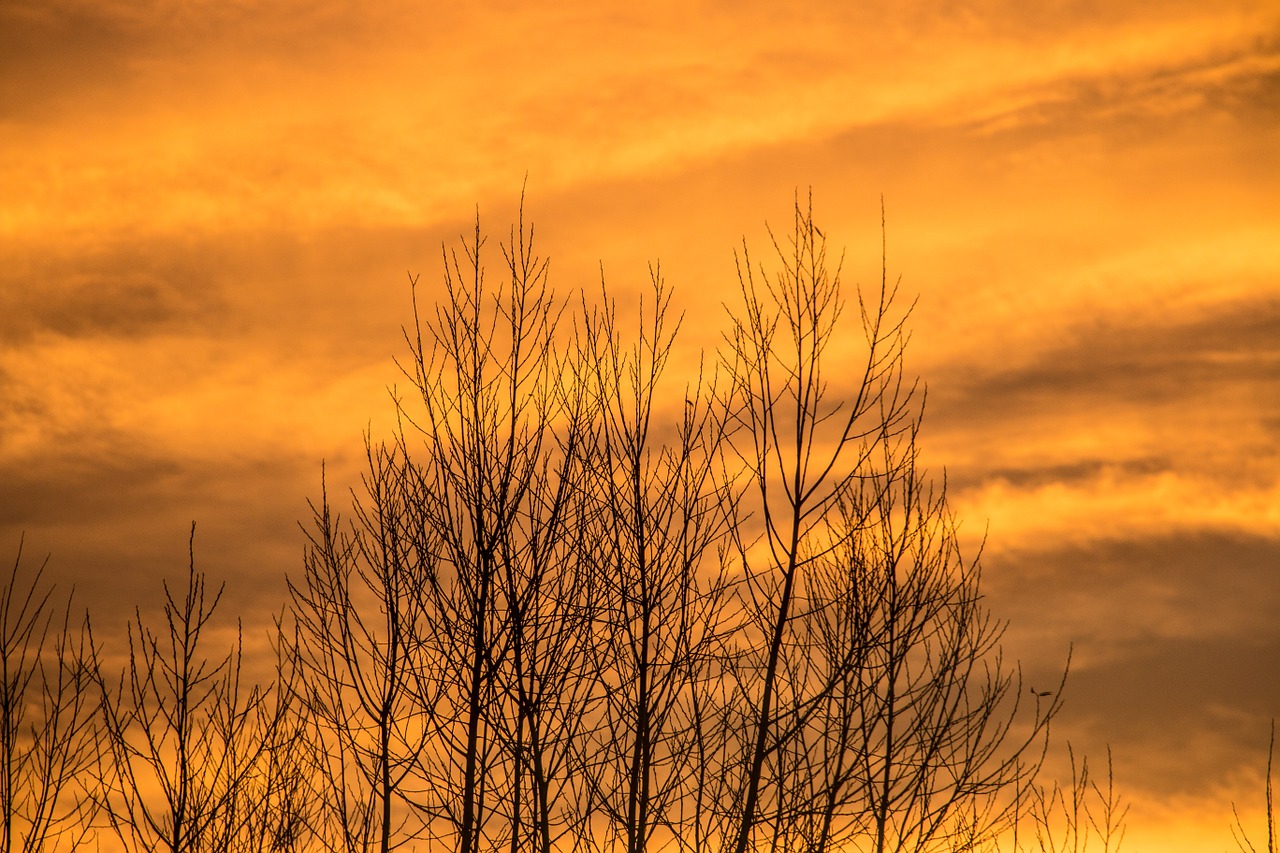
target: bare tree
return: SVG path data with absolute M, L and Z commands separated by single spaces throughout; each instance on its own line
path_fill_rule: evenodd
M 304 694 L 305 674 L 292 652 L 297 648 L 296 637 L 285 636 L 282 616 L 276 618 L 277 634 L 271 644 L 275 657 L 275 680 L 261 691 L 264 700 L 257 704 L 247 730 L 249 737 L 237 750 L 251 761 L 251 769 L 240 776 L 241 781 L 224 820 L 219 821 L 211 848 L 215 850 L 261 853 L 291 853 L 314 850 L 316 842 L 322 839 L 318 817 L 323 802 L 312 773 L 309 722 Z M 237 762 L 226 762 L 229 769 Z
M 697 839 L 697 793 L 706 786 L 699 777 L 698 744 L 703 722 L 698 715 L 720 675 L 719 659 L 731 616 L 732 595 L 718 552 L 727 537 L 732 495 L 724 479 L 716 474 L 724 422 L 710 404 L 711 392 L 701 380 L 687 387 L 675 424 L 656 423 L 655 401 L 679 322 L 668 328 L 670 296 L 657 269 L 652 270 L 651 303 L 641 300 L 635 342 L 624 343 L 614 305 L 607 300 L 595 338 L 600 350 L 594 357 L 600 423 L 590 486 L 600 506 L 595 548 L 600 596 L 593 627 L 595 671 L 600 682 L 597 725 L 584 740 L 583 771 L 591 786 L 591 811 L 602 818 L 589 836 L 603 849 L 624 849 L 632 853 Z
M 906 312 L 895 308 L 897 287 L 884 274 L 870 298 L 858 291 L 856 332 L 845 331 L 839 269 L 828 270 L 824 235 L 797 199 L 793 230 L 785 244 L 773 238 L 780 269 L 774 274 L 754 267 L 745 246 L 738 262 L 744 304 L 728 338 L 724 364 L 734 391 L 726 406 L 737 427 L 728 440 L 744 470 L 748 493 L 734 527 L 745 626 L 731 668 L 730 717 L 745 737 L 727 741 L 719 776 L 726 781 L 723 843 L 740 853 L 766 843 L 785 849 L 829 849 L 860 838 L 875 852 L 948 848 L 959 830 L 976 838 L 1004 826 L 1009 808 L 997 796 L 1034 771 L 1033 756 L 1059 706 L 1057 698 L 1026 713 L 1020 709 L 1021 681 L 999 656 L 1000 626 L 980 604 L 978 562 L 962 560 L 944 489 L 933 491 L 917 460 L 922 400 L 903 372 Z
M 773 239 L 781 269 L 774 275 L 755 267 L 745 244 L 737 262 L 744 306 L 733 320 L 723 361 L 733 396 L 724 402 L 735 427 L 728 439 L 745 476 L 749 493 L 734 529 L 746 626 L 731 674 L 740 743 L 728 745 L 721 776 L 729 787 L 721 799 L 732 807 L 725 814 L 723 845 L 739 853 L 747 853 L 762 837 L 785 837 L 818 793 L 796 778 L 794 758 L 809 751 L 804 735 L 853 664 L 844 655 L 859 653 L 856 640 L 820 671 L 812 665 L 806 618 L 826 605 L 802 600 L 808 577 L 851 534 L 837 530 L 833 518 L 864 483 L 862 473 L 877 447 L 894 440 L 910 425 L 911 387 L 902 385 L 903 319 L 892 319 L 893 292 L 882 285 L 878 300 L 860 304 L 865 347 L 860 357 L 846 354 L 834 390 L 824 353 L 847 342 L 839 335 L 842 310 L 838 266 L 833 275 L 826 266 L 825 240 L 810 215 L 796 200 L 793 234 L 786 246 Z
M 289 582 L 292 614 L 297 632 L 291 656 L 302 673 L 301 689 L 310 752 L 305 763 L 316 772 L 320 809 L 318 833 L 327 849 L 344 853 L 388 852 L 420 836 L 424 822 L 406 798 L 405 779 L 417 770 L 417 757 L 428 732 L 432 701 L 416 692 L 419 667 L 412 623 L 415 618 L 416 586 L 430 567 L 421 565 L 404 525 L 410 510 L 404 457 L 393 448 L 366 441 L 365 498 L 355 497 L 353 522 L 347 526 L 331 509 L 326 489 L 315 511 L 301 580 Z
M 432 697 L 434 727 L 422 755 L 424 808 L 460 852 L 497 848 L 547 850 L 582 820 L 584 789 L 570 770 L 571 745 L 581 732 L 591 681 L 585 654 L 592 576 L 584 571 L 582 457 L 592 420 L 579 350 L 562 321 L 567 306 L 549 290 L 546 261 L 537 256 L 522 214 L 502 252 L 504 267 L 495 286 L 488 281 L 478 218 L 472 240 L 445 254 L 444 301 L 431 316 L 414 309 L 414 326 L 405 333 L 411 351 L 403 369 L 417 391 L 413 402 L 398 405 L 405 426 L 399 438 L 415 478 L 411 517 L 416 547 L 434 561 L 434 570 L 423 577 L 419 643 L 428 651 L 422 693 Z
M 962 559 L 956 528 L 945 502 L 945 487 L 932 491 L 917 469 L 915 431 L 907 439 L 908 452 L 885 487 L 876 490 L 875 505 L 857 513 L 865 522 L 843 559 L 861 568 L 866 631 L 859 671 L 861 702 L 852 715 L 859 730 L 858 785 L 863 788 L 872 819 L 871 836 L 874 851 L 926 850 L 947 843 L 960 817 L 965 835 L 993 837 L 1007 825 L 1014 802 L 1007 794 L 1032 779 L 1039 768 L 1050 722 L 1061 706 L 1062 686 L 1037 698 L 1028 710 L 1019 670 L 1005 665 L 999 644 L 1004 625 L 994 620 L 982 603 L 979 562 Z
M 176 595 L 165 582 L 164 625 L 158 632 L 147 625 L 138 609 L 128 628 L 129 659 L 117 678 L 107 678 L 95 645 L 94 673 L 101 696 L 99 724 L 100 755 L 91 792 L 109 830 L 127 850 L 196 853 L 200 851 L 270 849 L 277 839 L 275 832 L 243 832 L 261 823 L 255 816 L 271 803 L 255 797 L 266 754 L 272 749 L 285 705 L 276 703 L 277 713 L 270 713 L 269 688 L 242 685 L 242 642 L 238 626 L 234 645 L 224 656 L 210 660 L 203 648 L 224 587 L 209 595 L 204 574 L 194 568 L 194 524 L 185 590 Z
M 674 425 L 654 427 L 658 384 L 674 341 L 667 293 L 657 270 L 635 342 L 625 342 L 613 304 L 575 316 L 553 293 L 522 214 L 503 250 L 499 283 L 488 282 L 481 227 L 444 257 L 443 298 L 433 313 L 414 306 L 404 370 L 413 399 L 395 398 L 400 424 L 392 446 L 368 444 L 369 470 L 350 530 L 341 527 L 325 499 L 317 510 L 305 578 L 293 590 L 301 662 L 314 679 L 306 702 L 341 850 L 381 849 L 415 837 L 463 851 L 571 848 L 836 849 L 853 843 L 875 850 L 977 849 L 1008 821 L 1020 786 L 1031 779 L 1061 691 L 1027 709 L 1017 672 L 1000 657 L 1001 627 L 981 605 L 979 562 L 963 558 L 943 486 L 933 488 L 917 459 L 923 396 L 903 375 L 907 317 L 883 271 L 877 293 L 858 296 L 852 335 L 846 328 L 839 269 L 828 270 L 824 235 L 797 200 L 791 239 L 773 242 L 782 269 L 775 275 L 738 256 L 743 307 L 732 323 L 721 364 L 725 388 L 698 376 Z
M 1277 840 L 1273 804 L 1272 769 L 1275 741 L 1275 723 L 1272 719 L 1266 770 L 1265 791 L 1266 853 L 1275 853 Z M 1239 849 L 1245 853 L 1258 853 L 1258 849 L 1254 845 L 1244 828 L 1238 811 L 1233 804 L 1233 813 L 1236 821 L 1232 826 L 1233 837 Z
M 70 595 L 62 606 L 53 596 L 53 588 L 42 585 L 44 564 L 28 579 L 22 577 L 22 544 L 20 540 L 13 567 L 0 592 L 0 851 L 76 850 L 88 844 L 93 805 L 83 790 L 83 776 L 94 762 L 96 744 L 93 728 L 93 683 L 86 661 L 91 658 L 85 626 L 72 627 Z
M 1111 750 L 1107 755 L 1107 771 L 1105 783 L 1100 783 L 1091 774 L 1087 757 L 1078 760 L 1069 743 L 1067 747 L 1070 775 L 1069 785 L 1035 785 L 1031 790 L 1030 815 L 1033 825 L 1035 848 L 1038 853 L 1083 853 L 1090 848 L 1090 841 L 1100 842 L 1103 853 L 1115 853 L 1122 845 L 1128 808 L 1115 789 Z M 1014 836 L 1015 853 L 1023 850 Z

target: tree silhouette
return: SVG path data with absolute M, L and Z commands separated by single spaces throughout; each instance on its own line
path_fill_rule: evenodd
M 72 627 L 70 595 L 60 607 L 51 587 L 42 586 L 44 564 L 28 580 L 22 577 L 22 542 L 0 593 L 0 851 L 76 850 L 88 844 L 93 805 L 84 788 L 84 777 L 95 761 L 97 744 L 93 724 L 93 682 L 88 664 L 91 656 L 86 626 Z
M 221 586 L 210 597 L 205 576 L 194 568 L 194 523 L 185 589 L 176 594 L 165 582 L 164 623 L 158 631 L 145 622 L 139 609 L 128 627 L 128 659 L 117 678 L 108 677 L 97 646 L 93 646 L 93 672 L 101 698 L 98 725 L 98 756 L 91 793 L 109 831 L 127 850 L 193 853 L 200 851 L 296 850 L 304 841 L 294 824 L 299 800 L 295 775 L 271 775 L 282 767 L 274 754 L 290 713 L 288 684 L 242 686 L 241 675 L 241 641 L 238 628 L 235 644 L 223 657 L 207 658 L 204 638 L 222 596 Z
M 1277 839 L 1274 811 L 1272 777 L 1272 767 L 1275 743 L 1275 723 L 1272 719 L 1265 777 L 1265 811 L 1266 853 L 1276 853 Z M 1233 804 L 1234 823 L 1232 827 L 1232 834 L 1238 848 L 1244 853 L 1258 853 L 1258 849 L 1250 838 L 1244 827 L 1237 809 Z
M 1035 847 L 1022 848 L 1015 833 L 1013 841 L 1014 853 L 1026 849 L 1044 853 L 1083 853 L 1090 848 L 1090 841 L 1100 842 L 1103 853 L 1113 853 L 1119 849 L 1123 841 L 1128 804 L 1123 803 L 1115 788 L 1111 753 L 1108 748 L 1105 785 L 1092 777 L 1087 757 L 1077 760 L 1074 750 L 1067 744 L 1070 780 L 1066 786 L 1055 783 L 1050 786 L 1036 785 L 1031 788 L 1029 808 Z
M 715 698 L 735 597 L 720 556 L 727 544 L 734 492 L 720 468 L 725 419 L 714 405 L 714 390 L 697 383 L 684 388 L 684 403 L 673 430 L 658 422 L 655 404 L 676 331 L 669 325 L 670 293 L 654 268 L 647 303 L 641 298 L 634 343 L 625 344 L 614 304 L 608 302 L 595 319 L 595 381 L 599 396 L 592 498 L 597 501 L 595 545 L 600 598 L 592 624 L 598 720 L 582 745 L 582 768 L 591 788 L 590 811 L 602 817 L 586 836 L 595 848 L 636 852 L 686 840 L 696 847 L 709 765 L 700 760 Z M 671 436 L 664 443 L 654 433 Z
M 1105 793 L 1082 766 L 1070 794 L 1035 783 L 1063 686 L 1026 700 L 1018 669 L 1001 655 L 1002 624 L 983 605 L 979 555 L 964 555 L 943 481 L 935 484 L 920 464 L 924 392 L 904 371 L 909 313 L 882 266 L 877 287 L 845 289 L 808 201 L 796 199 L 789 231 L 772 237 L 772 260 L 757 264 L 745 242 L 737 258 L 739 292 L 718 357 L 692 377 L 668 375 L 681 318 L 656 265 L 630 320 L 600 283 L 601 301 L 556 296 L 523 210 L 495 258 L 479 225 L 445 256 L 440 302 L 420 305 L 420 278 L 411 276 L 412 322 L 405 327 L 407 392 L 392 389 L 398 427 L 384 440 L 365 435 L 365 474 L 345 513 L 331 501 L 323 469 L 300 572 L 288 577 L 289 603 L 276 621 L 274 678 L 263 684 L 243 676 L 240 631 L 225 654 L 206 651 L 222 594 L 194 566 L 194 525 L 184 588 L 166 586 L 162 622 L 156 628 L 137 610 L 127 629 L 128 654 L 114 657 L 56 613 L 38 580 L 19 584 L 17 564 L 0 601 L 4 687 L 0 700 L 0 811 L 4 849 L 75 849 L 101 830 L 129 850 L 388 852 L 395 849 L 662 851 L 988 851 L 1028 813 L 1041 850 L 1076 849 L 1093 833 L 1117 847 L 1123 815 L 1109 780 Z M 1082 791 L 1099 799 L 1081 825 Z
M 480 221 L 459 250 L 445 251 L 442 302 L 424 311 L 413 279 L 414 312 L 403 369 L 414 393 L 395 397 L 400 426 L 390 444 L 367 443 L 368 471 L 346 528 L 321 500 L 302 581 L 291 585 L 300 665 L 308 672 L 307 711 L 336 850 L 384 850 L 416 838 L 468 853 L 482 849 L 800 849 L 939 850 L 986 845 L 1014 818 L 1020 791 L 1034 778 L 1061 691 L 1027 707 L 1017 672 L 1000 654 L 1001 626 L 981 604 L 979 561 L 962 556 L 944 486 L 933 487 L 918 462 L 923 395 L 903 374 L 907 319 L 886 276 L 847 313 L 838 268 L 827 267 L 825 236 L 797 199 L 790 235 L 774 242 L 776 271 L 754 264 L 745 244 L 739 258 L 741 307 L 732 312 L 717 370 L 684 386 L 682 406 L 664 406 L 660 384 L 679 323 L 656 268 L 631 341 L 606 290 L 602 308 L 556 297 L 522 214 L 503 246 L 496 284 L 489 278 Z
M 790 235 L 773 241 L 777 271 L 754 266 L 745 244 L 738 262 L 743 306 L 733 320 L 722 362 L 732 391 L 724 400 L 731 448 L 747 488 L 732 526 L 742 624 L 726 674 L 733 686 L 724 727 L 729 734 L 715 777 L 723 782 L 720 845 L 742 852 L 775 844 L 787 849 L 833 849 L 855 841 L 875 851 L 950 849 L 959 831 L 987 840 L 1006 824 L 1010 809 L 998 796 L 1039 767 L 1033 759 L 1059 706 L 1058 699 L 1024 712 L 1017 672 L 1003 664 L 998 647 L 1002 629 L 980 603 L 978 562 L 963 560 L 943 487 L 934 491 L 917 462 L 922 399 L 903 373 L 907 315 L 896 307 L 897 289 L 884 274 L 873 293 L 858 292 L 853 323 L 845 314 L 839 267 L 828 269 L 824 235 L 797 199 Z
M 572 765 L 573 745 L 582 735 L 593 681 L 586 654 L 596 578 L 584 537 L 590 512 L 583 451 L 588 446 L 593 414 L 581 352 L 564 321 L 566 306 L 549 290 L 546 261 L 535 254 L 532 229 L 520 219 L 501 249 L 504 265 L 495 285 L 485 278 L 484 240 L 477 220 L 472 240 L 445 257 L 445 303 L 429 314 L 414 308 L 414 326 L 405 332 L 411 353 L 403 368 L 416 390 L 411 404 L 398 402 L 403 428 L 397 439 L 406 456 L 413 497 L 405 524 L 430 570 L 421 577 L 417 644 L 428 654 L 421 693 L 432 705 L 432 731 L 422 752 L 424 811 L 467 853 L 481 849 L 547 850 L 582 821 L 585 787 Z
M 297 628 L 291 655 L 303 676 L 300 680 L 310 767 L 318 781 L 319 839 L 328 850 L 356 853 L 373 850 L 387 852 L 420 835 L 423 823 L 409 805 L 402 786 L 406 775 L 415 769 L 430 714 L 430 700 L 414 692 L 422 667 L 413 663 L 416 652 L 410 624 L 416 616 L 414 588 L 422 577 L 402 524 L 406 517 L 403 463 L 394 450 L 366 444 L 368 468 L 364 483 L 369 502 L 355 501 L 355 519 L 348 527 L 332 512 L 326 491 L 315 513 L 301 580 L 290 582 L 290 610 Z

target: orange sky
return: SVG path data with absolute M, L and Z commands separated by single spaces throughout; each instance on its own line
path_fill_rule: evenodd
M 232 579 L 231 604 L 251 616 L 279 607 L 284 572 L 298 569 L 306 497 L 317 493 L 322 457 L 337 482 L 352 482 L 364 427 L 384 421 L 410 270 L 436 282 L 440 242 L 461 232 L 476 209 L 501 234 L 527 173 L 530 209 L 561 290 L 594 285 L 600 262 L 620 295 L 647 281 L 646 263 L 659 258 L 686 319 L 686 358 L 718 340 L 721 301 L 734 293 L 732 249 L 744 237 L 763 249 L 765 220 L 786 224 L 794 189 L 813 186 L 817 218 L 846 256 L 850 281 L 878 277 L 880 194 L 887 204 L 889 269 L 919 296 L 910 361 L 930 386 L 926 449 L 973 535 L 988 529 L 985 578 L 996 611 L 1012 620 L 1007 650 L 1044 678 L 1075 641 L 1074 671 L 1058 737 L 1096 756 L 1112 744 L 1119 786 L 1134 803 L 1126 851 L 1179 853 L 1229 847 L 1230 800 L 1256 811 L 1269 717 L 1280 716 L 1280 48 L 1280 6 L 1272 2 L 1056 2 L 734 3 L 455 3 L 181 0 L 0 0 L 0 551 L 12 551 L 20 534 L 105 611 L 158 597 L 158 578 L 183 566 L 190 519 L 205 570 Z

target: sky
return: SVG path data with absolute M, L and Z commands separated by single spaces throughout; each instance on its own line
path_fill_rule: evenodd
M 470 228 L 477 211 L 495 236 L 505 234 L 522 192 L 559 290 L 597 287 L 601 271 L 619 297 L 640 292 L 658 260 L 685 318 L 680 343 L 685 364 L 716 345 L 735 286 L 734 247 L 767 247 L 766 222 L 786 227 L 796 193 L 807 194 L 850 283 L 879 281 L 883 198 L 887 270 L 915 297 L 909 367 L 928 387 L 924 451 L 974 546 L 984 536 L 984 588 L 1029 679 L 1052 680 L 1072 649 L 1066 705 L 1053 735 L 1099 763 L 1111 747 L 1117 784 L 1132 805 L 1126 851 L 1180 853 L 1230 848 L 1231 802 L 1257 828 L 1269 720 L 1280 715 L 1280 4 L 1265 2 L 909 0 L 905 2 L 363 3 L 316 0 L 0 0 L 0 557 L 20 541 L 111 631 L 185 569 L 190 522 L 200 568 L 229 582 L 225 607 L 258 625 L 282 605 L 285 574 L 301 569 L 302 532 L 325 460 L 332 489 L 356 483 L 363 431 L 387 428 L 411 273 L 426 297 L 439 293 L 441 245 Z

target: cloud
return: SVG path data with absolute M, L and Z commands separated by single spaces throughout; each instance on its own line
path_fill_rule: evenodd
M 1041 632 L 1044 637 L 1073 637 L 1091 646 L 1080 662 L 1085 667 L 1114 653 L 1123 655 L 1154 641 L 1201 639 L 1241 643 L 1256 637 L 1280 638 L 1270 614 L 1280 602 L 1280 588 L 1274 584 L 1275 561 L 1280 551 L 1280 534 L 1264 536 L 1232 531 L 1184 530 L 1143 537 L 1102 536 L 1082 543 L 1047 540 L 989 554 L 983 563 L 989 568 L 984 580 L 990 593 L 1014 609 L 1008 614 L 1023 630 Z
M 80 241 L 64 247 L 53 241 L 0 249 L 0 370 L 6 388 L 0 399 L 0 458 L 14 453 L 26 459 L 39 448 L 82 442 L 104 431 L 132 435 L 145 447 L 183 446 L 201 454 L 222 452 L 237 444 L 292 443 L 317 448 L 327 445 L 337 424 L 349 421 L 355 431 L 385 407 L 385 386 L 398 378 L 390 357 L 401 349 L 399 330 L 408 309 L 407 268 L 428 266 L 423 298 L 434 298 L 431 263 L 438 257 L 440 234 L 417 231 L 361 232 L 355 229 L 310 239 L 279 232 L 177 239 L 154 235 Z M 350 413 L 350 418 L 336 418 L 326 406 Z
M 955 117 L 959 122 L 982 134 L 1018 132 L 1029 135 L 1040 129 L 1100 122 L 1126 122 L 1158 120 L 1203 109 L 1255 119 L 1267 112 L 1276 79 L 1280 74 L 1280 41 L 1265 37 L 1252 40 L 1205 42 L 1196 53 L 1170 49 L 1167 55 L 1125 68 L 1111 69 L 1088 67 L 1068 71 L 1060 77 L 1036 81 L 1022 89 L 1012 89 L 975 108 L 970 114 Z
M 1203 430 L 1230 429 L 1233 445 L 1267 442 L 1273 437 L 1267 427 L 1280 411 L 1280 295 L 1262 291 L 1252 297 L 1190 309 L 1162 311 L 1158 304 L 1127 318 L 1118 314 L 1080 318 L 1059 333 L 1059 342 L 1025 353 L 1018 353 L 1002 364 L 995 357 L 942 373 L 934 382 L 935 416 L 958 429 L 980 429 L 1003 423 L 1007 433 L 1043 431 L 1046 442 L 1073 422 L 1107 412 L 1106 417 L 1122 418 L 1127 411 L 1155 421 L 1181 408 L 1180 423 L 1150 423 L 1148 432 L 1163 431 L 1165 435 L 1150 438 L 1193 443 L 1198 454 L 1204 441 L 1220 442 L 1222 437 Z M 1049 458 L 1049 464 L 1060 464 L 1061 458 Z
M 265 447 L 258 453 L 206 459 L 134 446 L 130 436 L 113 436 L 84 447 L 70 447 L 30 460 L 5 459 L 0 466 L 0 555 L 7 554 L 23 535 L 31 558 L 49 554 L 51 578 L 64 586 L 74 585 L 102 624 L 120 625 L 136 603 L 149 606 L 160 598 L 160 578 L 176 579 L 186 567 L 186 540 L 192 520 L 197 523 L 197 560 L 212 578 L 229 581 L 230 613 L 244 616 L 247 625 L 255 625 L 282 604 L 284 572 L 297 570 L 302 540 L 296 524 L 306 516 L 305 496 L 318 493 L 320 462 L 306 454 Z M 344 477 L 355 460 L 339 457 L 333 467 Z
M 1240 795 L 1240 768 L 1259 756 L 1259 733 L 1280 708 L 1280 682 L 1269 676 L 1280 653 L 1280 627 L 1274 619 L 1280 600 L 1275 571 L 1280 564 L 1280 536 L 1187 531 L 1142 538 L 1109 538 L 1074 544 L 1052 543 L 998 552 L 984 560 L 984 587 L 995 615 L 1011 620 L 1005 650 L 1021 658 L 1033 682 L 1053 680 L 1070 641 L 1075 646 L 1065 711 L 1057 735 L 1097 759 L 1108 743 L 1115 749 L 1123 791 L 1140 798 Z
M 208 258 L 190 246 L 172 247 L 128 245 L 97 252 L 79 253 L 53 251 L 53 258 L 37 252 L 18 252 L 9 247 L 0 272 L 0 345 L 13 346 L 39 335 L 48 334 L 69 338 L 134 338 L 161 333 L 188 330 L 197 325 L 206 329 L 218 328 L 225 315 L 225 306 Z
M 1113 317 L 1079 324 L 1059 343 L 1003 368 L 993 361 L 947 371 L 932 383 L 930 424 L 942 433 L 931 458 L 946 459 L 954 503 L 971 524 L 992 520 L 993 548 L 1017 547 L 1046 536 L 1074 539 L 1123 531 L 1145 535 L 1182 526 L 1270 533 L 1280 530 L 1280 456 L 1275 452 L 1280 405 L 1280 300 L 1265 293 L 1206 311 L 1165 317 L 1154 311 L 1124 323 Z M 1251 458 L 1247 468 L 1237 465 L 1241 453 Z
M 136 495 L 161 489 L 182 471 L 177 459 L 149 455 L 143 447 L 131 446 L 127 436 L 99 437 L 95 446 L 76 448 L 60 455 L 21 459 L 10 457 L 0 462 L 0 480 L 5 486 L 0 492 L 0 526 L 19 529 L 44 524 L 63 525 L 81 521 L 93 525 L 117 521 L 141 511 L 145 513 L 157 509 L 139 500 Z
M 938 124 L 976 122 L 1008 102 L 1072 100 L 1095 79 L 1147 79 L 1164 68 L 1198 67 L 1209 57 L 1238 56 L 1269 20 L 1260 13 L 1139 8 L 1104 27 L 1076 19 L 1046 21 L 1003 3 L 965 17 L 925 4 L 916 14 L 879 8 L 786 15 L 762 5 L 725 15 L 681 4 L 643 20 L 602 9 L 573 13 L 552 7 L 501 7 L 411 13 L 400 5 L 372 14 L 344 3 L 261 7 L 156 3 L 131 16 L 107 6 L 73 4 L 65 15 L 100 18 L 110 33 L 103 55 L 126 54 L 128 71 L 104 70 L 104 79 L 128 78 L 83 102 L 71 84 L 35 80 L 29 101 L 66 101 L 61 117 L 45 126 L 11 125 L 2 138 L 19 155 L 2 174 L 10 194 L 9 225 L 26 233 L 60 233 L 107 224 L 152 230 L 253 227 L 282 222 L 311 229 L 340 222 L 424 224 L 444 209 L 507 190 L 527 169 L 555 188 L 611 177 L 664 173 L 749 150 L 821 138 L 884 123 Z M 62 50 L 62 17 L 46 18 L 37 65 Z M 97 60 L 72 48 L 60 61 L 85 76 Z
M 58 8 L 54 3 L 0 1 L 0 122 L 28 122 L 46 120 L 60 110 L 63 94 L 74 92 L 78 101 L 104 99 L 138 80 L 140 70 L 130 61 L 142 46 L 137 38 L 88 5 Z

